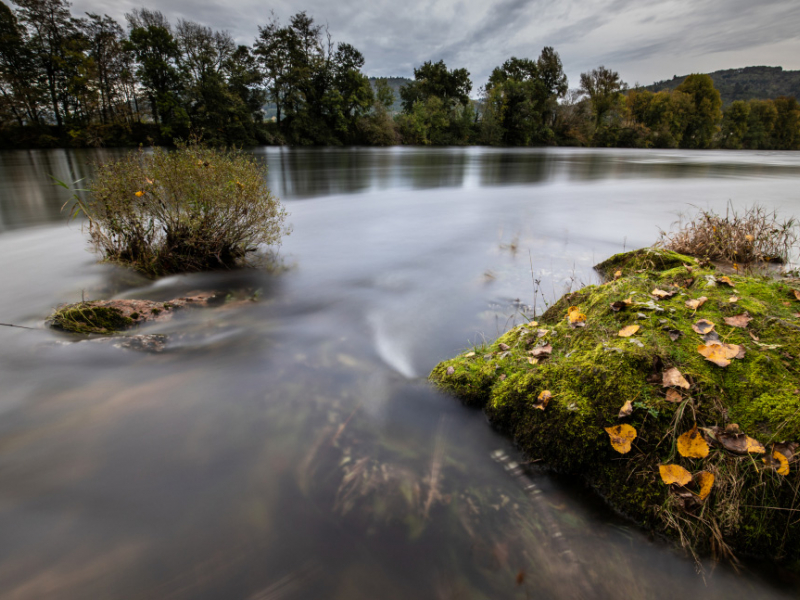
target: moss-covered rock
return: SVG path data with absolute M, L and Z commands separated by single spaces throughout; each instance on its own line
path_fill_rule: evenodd
M 778 474 L 779 461 L 769 461 L 777 442 L 800 442 L 800 302 L 789 282 L 763 276 L 731 275 L 728 280 L 691 258 L 662 250 L 647 249 L 614 256 L 597 267 L 610 275 L 621 270 L 619 278 L 569 294 L 552 306 L 538 322 L 515 327 L 489 346 L 475 348 L 436 366 L 429 378 L 473 406 L 483 407 L 492 422 L 511 434 L 524 451 L 558 471 L 578 476 L 599 491 L 613 507 L 645 526 L 671 535 L 698 553 L 727 550 L 800 564 L 800 532 L 800 493 L 800 463 L 791 448 L 788 475 Z M 705 470 L 716 476 L 710 497 L 702 501 L 688 489 L 665 485 L 659 475 L 659 464 L 679 464 L 694 474 Z M 698 353 L 698 347 L 715 340 L 699 335 L 691 326 L 700 319 L 711 320 L 720 342 L 744 351 L 722 368 Z M 704 459 L 684 458 L 676 449 L 676 439 L 697 424 L 712 447 Z M 716 438 L 727 426 L 729 433 L 738 430 L 762 443 L 767 453 L 733 454 Z M 631 451 L 623 455 L 613 449 L 605 428 L 625 422 L 638 431 Z M 663 387 L 663 373 L 674 366 L 686 377 L 689 389 Z M 570 325 L 567 311 L 574 306 L 587 316 L 583 327 Z M 728 325 L 724 319 L 747 313 L 752 319 L 745 328 Z M 535 406 L 538 395 L 547 389 L 554 396 L 542 411 Z M 631 338 L 621 337 L 619 331 L 630 324 L 641 327 Z M 627 417 L 618 417 L 624 402 L 632 401 L 633 412 Z M 680 392 L 677 403 L 666 400 L 667 390 Z M 695 311 L 686 301 L 707 298 Z
M 200 293 L 164 302 L 129 299 L 80 302 L 59 307 L 48 317 L 48 322 L 53 328 L 72 333 L 107 335 L 126 330 L 136 325 L 151 321 L 163 321 L 171 318 L 175 310 L 191 306 L 196 307 L 207 306 L 217 296 L 212 293 Z

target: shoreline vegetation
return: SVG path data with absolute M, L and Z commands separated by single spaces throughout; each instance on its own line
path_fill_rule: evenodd
M 468 405 L 482 409 L 494 426 L 508 434 L 529 458 L 591 487 L 615 509 L 642 527 L 670 537 L 697 558 L 705 555 L 737 563 L 737 556 L 758 557 L 800 571 L 800 518 L 800 370 L 800 282 L 795 273 L 766 268 L 764 260 L 781 263 L 796 240 L 796 220 L 783 221 L 757 206 L 739 214 L 702 213 L 675 232 L 664 234 L 656 246 L 615 255 L 594 267 L 604 281 L 565 295 L 535 320 L 516 326 L 493 342 L 477 346 L 435 366 L 429 380 Z M 755 236 L 747 232 L 730 244 L 708 244 L 714 236 L 730 236 L 742 228 L 755 231 L 762 224 L 771 226 Z M 673 247 L 698 251 L 699 257 L 675 252 Z
M 486 85 L 475 91 L 468 71 L 431 60 L 414 69 L 414 78 L 395 91 L 397 79 L 369 79 L 362 70 L 365 56 L 348 42 L 334 42 L 326 30 L 305 12 L 298 12 L 284 24 L 272 15 L 260 28 L 252 46 L 236 44 L 230 34 L 184 19 L 173 25 L 158 11 L 137 8 L 126 15 L 126 28 L 107 15 L 74 16 L 67 0 L 16 0 L 12 6 L 0 3 L 0 148 L 109 147 L 173 144 L 176 139 L 200 138 L 210 145 L 375 146 L 397 145 L 576 146 L 642 148 L 800 149 L 800 103 L 792 96 L 732 101 L 726 106 L 710 75 L 694 74 L 657 92 L 640 86 L 629 87 L 614 70 L 601 66 L 581 74 L 577 88 L 570 89 L 560 57 L 552 47 L 545 47 L 537 58 L 511 57 L 493 70 Z

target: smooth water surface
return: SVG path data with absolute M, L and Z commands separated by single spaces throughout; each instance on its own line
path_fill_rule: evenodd
M 0 597 L 20 599 L 298 599 L 664 598 L 698 594 L 703 598 L 793 598 L 800 592 L 799 581 L 756 565 L 737 574 L 728 567 L 705 565 L 704 573 L 671 546 L 650 539 L 610 513 L 579 487 L 535 471 L 531 475 L 544 494 L 535 502 L 489 453 L 512 445 L 488 426 L 482 415 L 429 387 L 424 377 L 437 362 L 504 331 L 535 303 L 539 311 L 567 290 L 595 280 L 591 266 L 613 253 L 652 243 L 684 210 L 761 202 L 789 213 L 800 213 L 800 153 L 441 149 L 258 149 L 253 152 L 269 166 L 270 185 L 287 206 L 294 231 L 280 249 L 286 268 L 276 274 L 258 270 L 172 277 L 152 282 L 95 261 L 77 221 L 69 224 L 60 210 L 69 194 L 51 185 L 48 176 L 71 182 L 92 175 L 89 162 L 119 155 L 118 151 L 24 151 L 0 153 L 0 321 L 37 329 L 0 328 Z M 59 303 L 110 297 L 169 299 L 208 290 L 233 300 L 223 307 L 185 312 L 141 332 L 167 335 L 167 350 L 159 354 L 136 352 L 99 341 L 80 341 L 42 327 L 45 317 Z M 552 539 L 553 526 L 560 530 L 580 569 L 576 574 Z

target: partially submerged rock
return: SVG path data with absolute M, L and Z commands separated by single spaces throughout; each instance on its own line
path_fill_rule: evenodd
M 509 433 L 526 453 L 558 471 L 580 477 L 607 499 L 611 506 L 645 526 L 677 538 L 694 552 L 722 555 L 734 551 L 800 565 L 800 521 L 797 517 L 800 477 L 796 442 L 800 440 L 800 297 L 789 284 L 773 278 L 732 275 L 724 282 L 710 266 L 700 265 L 695 259 L 659 249 L 646 249 L 615 256 L 598 266 L 610 281 L 563 296 L 536 322 L 515 327 L 489 346 L 472 349 L 433 368 L 430 379 L 471 405 L 483 408 L 492 422 Z M 677 440 L 689 431 L 697 445 L 709 444 L 706 456 L 695 447 L 687 457 Z M 668 485 L 662 474 L 674 471 L 690 474 Z M 641 327 L 629 336 L 619 335 L 633 324 Z M 695 326 L 702 318 L 714 324 L 711 328 Z M 576 314 L 586 315 L 580 324 L 569 317 Z M 546 391 L 549 400 L 543 408 L 539 400 Z
M 175 311 L 187 307 L 206 307 L 216 296 L 212 293 L 200 293 L 194 295 L 178 298 L 165 302 L 130 299 L 80 302 L 59 307 L 48 319 L 49 324 L 54 328 L 73 333 L 106 335 L 126 330 L 145 322 L 170 320 Z

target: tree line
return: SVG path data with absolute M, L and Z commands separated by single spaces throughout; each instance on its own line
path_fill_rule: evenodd
M 197 136 L 212 144 L 371 145 L 416 144 L 451 145 L 479 144 L 505 146 L 566 145 L 622 147 L 800 149 L 800 107 L 794 97 L 733 102 L 723 112 L 721 97 L 708 75 L 691 75 L 672 91 L 653 92 L 639 87 L 629 88 L 615 72 L 602 66 L 580 75 L 579 88 L 570 90 L 558 52 L 546 46 L 536 58 L 510 58 L 492 71 L 487 83 L 474 94 L 469 72 L 464 68 L 451 69 L 443 62 L 427 61 L 414 70 L 414 79 L 400 89 L 400 111 L 394 111 L 395 95 L 385 78 L 372 85 L 363 71 L 364 55 L 351 44 L 334 41 L 329 31 L 303 11 L 283 23 L 274 15 L 263 25 L 251 46 L 236 44 L 230 34 L 182 18 L 173 25 L 158 11 L 141 8 L 126 14 L 125 27 L 107 15 L 72 16 L 68 0 L 14 0 L 14 9 L 0 1 L 0 128 L 4 147 L 90 146 L 165 143 Z

